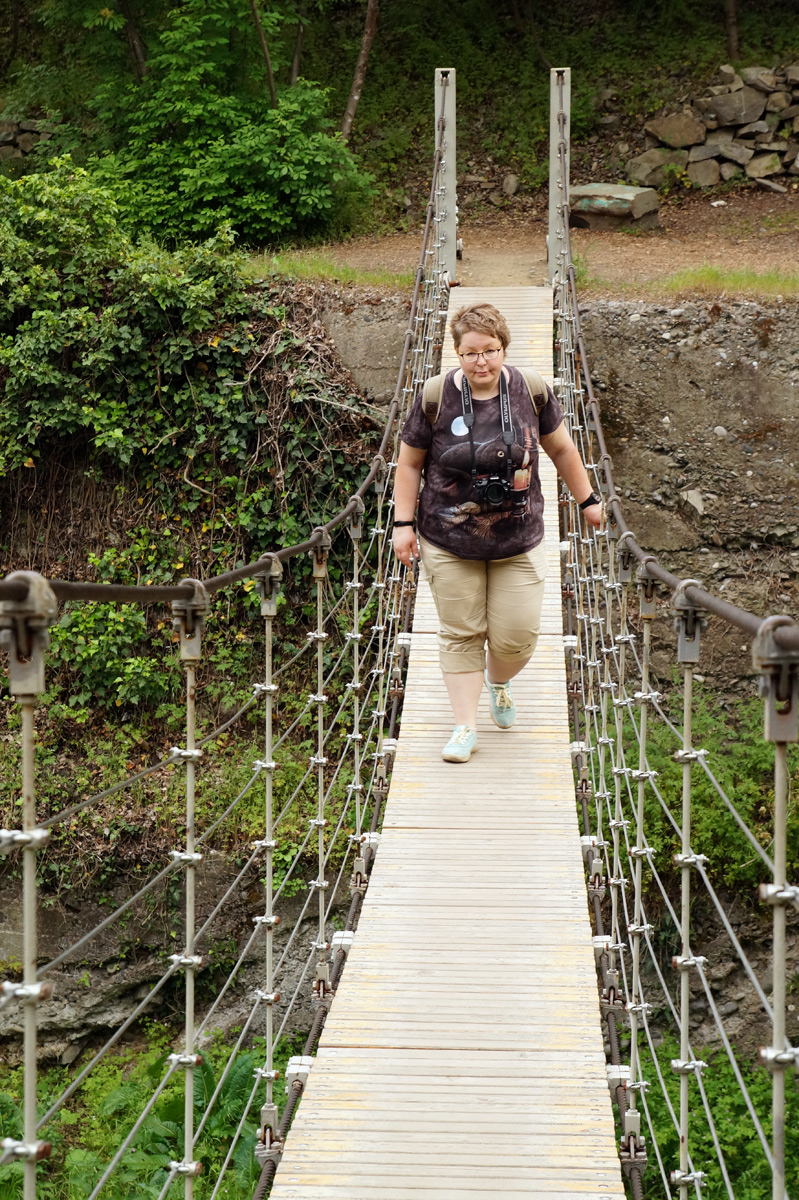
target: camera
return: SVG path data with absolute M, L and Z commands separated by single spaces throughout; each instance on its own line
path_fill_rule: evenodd
M 490 506 L 496 508 L 500 508 L 511 495 L 511 488 L 507 479 L 497 474 L 493 474 L 474 479 L 473 491 L 474 499 L 480 502 L 484 502 Z

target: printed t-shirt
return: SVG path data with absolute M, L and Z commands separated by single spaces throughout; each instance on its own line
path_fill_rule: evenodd
M 464 559 L 489 560 L 511 557 L 534 548 L 544 538 L 543 501 L 538 470 L 539 437 L 554 432 L 563 420 L 563 413 L 552 391 L 547 386 L 547 400 L 538 417 L 521 373 L 506 364 L 514 441 L 509 448 L 504 444 L 498 395 L 490 400 L 473 399 L 475 422 L 472 430 L 477 483 L 491 476 L 506 478 L 508 448 L 511 457 L 510 494 L 498 508 L 474 496 L 470 436 L 464 420 L 460 388 L 454 384 L 455 370 L 445 377 L 439 416 L 432 429 L 423 409 L 421 391 L 416 398 L 402 430 L 401 440 L 411 447 L 428 450 L 418 514 L 418 532 L 425 540 Z

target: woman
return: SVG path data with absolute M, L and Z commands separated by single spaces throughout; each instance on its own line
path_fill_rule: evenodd
M 503 363 L 510 336 L 503 316 L 490 304 L 472 304 L 457 311 L 449 324 L 461 369 L 449 371 L 442 384 L 440 410 L 426 409 L 420 392 L 403 427 L 395 484 L 394 550 L 399 560 L 409 568 L 420 555 L 439 616 L 439 659 L 456 725 L 441 755 L 446 762 L 467 762 L 477 747 L 477 709 L 484 682 L 488 685 L 491 718 L 501 729 L 511 728 L 517 716 L 510 681 L 528 663 L 537 642 L 546 568 L 542 496 L 538 471 L 538 445 L 549 455 L 592 526 L 600 526 L 601 510 L 578 452 L 563 422 L 563 412 L 549 387 L 538 408 L 521 372 Z M 423 471 L 426 478 L 419 505 L 417 538 L 414 516 Z

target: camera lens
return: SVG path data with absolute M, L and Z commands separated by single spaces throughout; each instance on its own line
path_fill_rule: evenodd
M 504 502 L 506 494 L 506 486 L 500 481 L 490 481 L 485 488 L 484 494 L 484 498 L 487 503 L 494 507 L 500 507 Z

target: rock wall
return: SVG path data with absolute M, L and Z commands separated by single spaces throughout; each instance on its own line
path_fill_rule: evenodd
M 34 120 L 25 120 L 20 122 L 0 121 L 0 163 L 7 160 L 22 159 L 26 158 L 40 142 L 47 141 L 52 137 L 52 133 L 46 122 Z
M 719 69 L 719 83 L 690 98 L 684 106 L 667 109 L 644 127 L 648 136 L 645 152 L 627 161 L 626 176 L 633 182 L 655 187 L 663 185 L 669 167 L 680 169 L 695 187 L 706 187 L 744 175 L 770 190 L 785 192 L 792 176 L 799 176 L 799 62 L 780 68 L 750 67 L 738 73 L 728 64 Z

